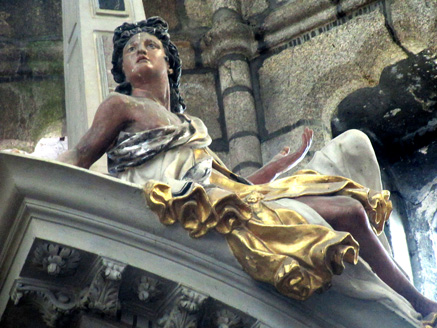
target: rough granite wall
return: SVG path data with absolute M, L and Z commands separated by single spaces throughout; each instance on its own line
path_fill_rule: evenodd
M 65 116 L 62 41 L 62 23 L 61 0 L 35 1 L 25 0 L 23 1 L 0 1 L 0 134 L 0 149 L 17 148 L 32 151 L 35 144 L 42 136 L 60 136 Z

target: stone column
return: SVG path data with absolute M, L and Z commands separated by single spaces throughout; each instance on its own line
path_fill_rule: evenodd
M 96 0 L 62 0 L 64 53 L 64 65 L 66 101 L 67 131 L 70 147 L 74 146 L 91 125 L 96 111 L 99 105 L 109 92 L 114 89 L 115 84 L 110 73 L 111 66 L 112 40 L 112 35 L 115 28 L 123 23 L 141 20 L 145 18 L 143 5 L 141 0 L 119 0 L 114 5 L 114 1 Z M 91 168 L 101 172 L 106 172 L 106 158 L 102 158 Z
M 213 28 L 205 35 L 202 41 L 202 45 L 204 60 L 207 65 L 218 68 L 225 115 L 225 119 L 229 145 L 230 168 L 235 172 L 244 176 L 254 171 L 262 165 L 261 150 L 257 124 L 257 120 L 248 60 L 254 55 L 256 48 L 254 36 L 251 27 L 243 23 L 240 10 L 240 3 L 236 0 L 222 0 L 214 2 Z

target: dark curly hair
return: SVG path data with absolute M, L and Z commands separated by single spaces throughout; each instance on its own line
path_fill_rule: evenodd
M 159 17 L 151 17 L 147 19 L 136 23 L 125 23 L 115 29 L 113 39 L 113 44 L 114 48 L 112 56 L 112 63 L 113 67 L 111 70 L 114 80 L 119 84 L 114 91 L 130 95 L 132 91 L 132 87 L 130 83 L 126 82 L 126 78 L 122 69 L 123 57 L 123 50 L 127 42 L 134 35 L 143 32 L 153 35 L 160 40 L 165 50 L 166 58 L 173 73 L 169 75 L 171 111 L 177 113 L 182 113 L 186 107 L 184 101 L 180 95 L 179 88 L 181 72 L 181 62 L 177 48 L 170 40 L 170 36 L 168 32 L 168 23 Z

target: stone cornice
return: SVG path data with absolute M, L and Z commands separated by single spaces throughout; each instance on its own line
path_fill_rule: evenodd
M 279 7 L 270 13 L 264 20 L 259 29 L 259 32 L 263 37 L 265 43 L 263 46 L 269 48 L 273 48 L 329 23 L 347 16 L 353 12 L 373 3 L 377 2 L 377 0 L 345 0 L 341 1 L 323 0 L 297 0 Z

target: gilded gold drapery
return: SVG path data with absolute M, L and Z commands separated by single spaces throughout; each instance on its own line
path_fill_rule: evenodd
M 427 316 L 427 318 L 421 323 L 423 324 L 423 328 L 436 328 L 437 326 L 437 313 L 432 313 Z
M 251 275 L 254 279 L 272 284 L 283 294 L 299 300 L 305 300 L 315 292 L 329 287 L 333 274 L 341 274 L 344 268 L 344 262 L 357 263 L 359 245 L 349 233 L 335 231 L 324 226 L 310 224 L 298 213 L 274 201 L 283 198 L 294 198 L 306 195 L 347 195 L 360 201 L 366 210 L 375 233 L 380 233 L 391 211 L 391 204 L 388 192 L 376 193 L 346 178 L 335 176 L 325 176 L 309 170 L 299 172 L 293 176 L 262 185 L 248 185 L 234 181 L 226 168 L 214 160 L 210 181 L 213 186 L 205 188 L 193 182 L 188 191 L 180 196 L 173 196 L 169 185 L 152 180 L 144 187 L 148 206 L 157 213 L 162 223 L 168 225 L 178 222 L 195 238 L 204 236 L 209 230 L 214 229 L 224 235 L 233 253 L 246 272 Z

